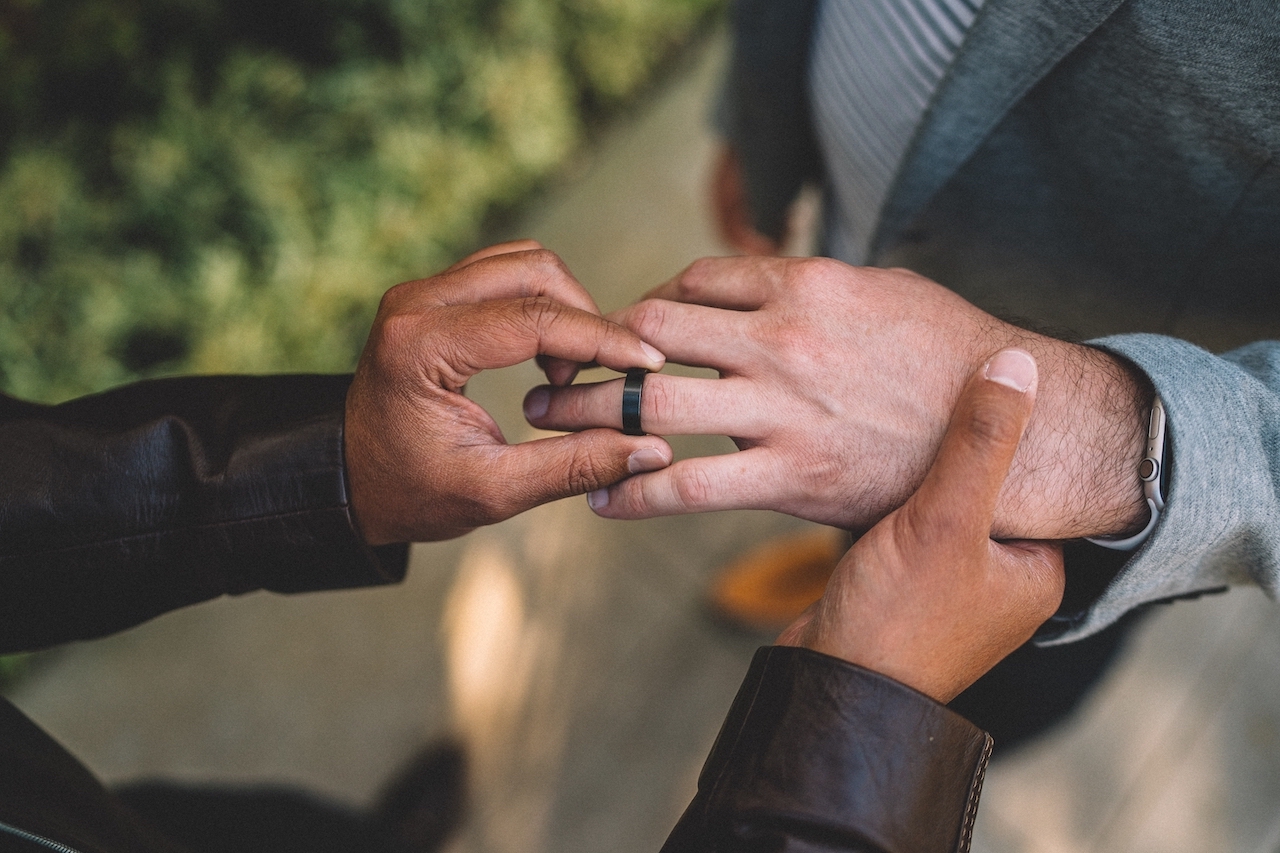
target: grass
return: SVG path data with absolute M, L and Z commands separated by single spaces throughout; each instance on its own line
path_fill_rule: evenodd
M 723 4 L 716 0 L 277 0 L 0 0 L 0 299 L 0 390 L 49 403 L 148 376 L 195 372 L 343 371 L 352 368 L 382 290 L 399 281 L 430 274 L 476 246 L 487 216 L 518 204 L 582 145 L 587 127 L 625 106 Z

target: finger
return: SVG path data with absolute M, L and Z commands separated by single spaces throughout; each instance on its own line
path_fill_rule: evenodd
M 515 244 L 502 244 L 478 252 L 441 274 L 431 278 L 408 282 L 392 289 L 393 298 L 401 303 L 398 307 L 411 308 L 417 305 L 445 305 L 468 304 L 489 300 L 512 299 L 544 296 L 593 314 L 601 313 L 595 302 L 555 253 L 542 248 L 495 251 Z
M 577 375 L 584 367 L 590 366 L 548 356 L 539 356 L 536 363 L 546 376 L 549 383 L 554 386 L 566 386 L 572 384 Z
M 666 357 L 685 365 L 711 368 L 726 373 L 737 373 L 752 362 L 751 355 L 758 349 L 752 345 L 752 317 L 750 313 L 686 304 L 660 299 L 648 299 L 609 314 L 607 318 L 629 328 Z M 544 358 L 540 363 L 551 385 L 569 385 L 580 370 L 589 365 Z
M 502 514 L 508 517 L 543 503 L 604 488 L 634 474 L 658 470 L 670 464 L 673 456 L 670 446 L 660 438 L 652 436 L 637 437 L 627 436 L 612 430 L 593 430 L 572 435 L 547 438 L 501 448 L 495 461 L 495 472 L 510 488 Z
M 533 251 L 539 250 L 544 247 L 535 240 L 527 239 L 522 239 L 493 245 L 480 249 L 455 263 L 443 271 L 443 273 L 450 273 L 477 261 L 498 255 L 516 252 Z
M 1027 639 L 1058 610 L 1064 593 L 1065 577 L 1062 546 L 1057 542 L 1019 541 L 1006 543 L 990 542 L 989 546 L 994 557 L 993 564 L 998 570 L 988 573 L 987 586 L 996 585 L 988 599 L 1002 604 L 1007 627 L 1019 645 Z
M 672 279 L 647 294 L 645 298 L 657 298 L 734 310 L 756 310 L 777 293 L 787 259 L 752 257 L 732 257 L 728 258 L 704 258 L 696 261 Z
M 775 639 L 774 644 L 781 646 L 797 646 L 806 645 L 810 627 L 816 617 L 821 606 L 821 600 L 812 603 L 789 625 Z
M 625 480 L 611 487 L 591 492 L 588 501 L 593 510 L 602 517 L 621 519 L 636 519 L 678 514 L 734 509 L 761 509 L 780 504 L 785 496 L 777 484 L 788 482 L 776 468 L 776 457 L 764 448 L 753 448 L 741 452 L 682 460 L 654 473 Z
M 511 366 L 542 354 L 577 362 L 595 361 L 620 372 L 635 366 L 659 371 L 665 362 L 663 355 L 629 330 L 594 314 L 571 307 L 547 297 L 495 300 L 451 307 L 444 316 L 434 318 L 449 336 L 449 345 L 440 347 L 450 367 L 468 375 L 487 369 Z
M 916 494 L 908 502 L 912 530 L 922 537 L 936 541 L 966 541 L 975 537 L 988 538 L 997 499 L 1032 411 L 1038 376 L 1035 360 L 1024 350 L 1012 348 L 999 351 L 971 379 L 959 397 L 949 426 L 933 464 Z
M 626 326 L 669 358 L 682 364 L 710 368 L 732 373 L 739 372 L 753 361 L 752 357 L 760 349 L 755 344 L 757 322 L 754 313 L 734 311 L 657 299 L 647 299 L 607 315 L 608 319 Z
M 735 438 L 758 439 L 776 423 L 776 414 L 767 407 L 753 402 L 753 386 L 740 379 L 707 379 L 651 374 L 645 380 L 641 397 L 641 424 L 647 433 L 665 435 L 727 435 Z M 621 428 L 622 379 L 561 387 L 538 386 L 527 393 L 524 403 L 524 414 L 531 424 L 542 429 L 572 431 L 598 427 Z

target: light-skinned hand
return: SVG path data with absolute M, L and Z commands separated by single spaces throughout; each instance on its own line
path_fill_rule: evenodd
M 627 437 L 609 428 L 509 445 L 489 413 L 463 395 L 467 380 L 483 370 L 514 365 L 540 355 L 553 356 L 561 362 L 594 362 L 620 370 L 636 367 L 661 369 L 664 356 L 629 330 L 601 317 L 595 303 L 555 255 L 529 240 L 482 249 L 437 276 L 398 285 L 384 295 L 346 399 L 344 442 L 352 510 L 361 532 L 370 544 L 446 539 L 506 518 L 545 502 L 598 489 L 637 472 L 664 467 L 672 458 L 670 447 L 657 436 Z
M 664 352 L 672 362 L 716 369 L 719 379 L 651 375 L 644 388 L 641 424 L 653 434 L 717 434 L 731 436 L 742 452 L 679 461 L 662 471 L 632 478 L 590 496 L 591 505 L 602 517 L 631 518 L 735 508 L 770 509 L 853 530 L 865 530 L 916 491 L 936 453 L 961 389 L 990 353 L 1011 345 L 1029 350 L 1040 364 L 1040 401 L 997 504 L 993 532 L 1003 538 L 1053 539 L 1115 535 L 1139 529 L 1148 515 L 1135 471 L 1142 454 L 1150 390 L 1141 378 L 1108 353 L 1035 334 L 996 319 L 939 285 L 910 271 L 852 267 L 830 259 L 742 257 L 700 260 L 644 300 L 610 316 Z M 532 390 L 526 398 L 526 417 L 539 428 L 569 430 L 620 426 L 621 381 Z
M 1032 410 L 1037 384 L 1036 362 L 1022 349 L 1003 349 L 972 377 L 962 393 L 937 455 L 917 492 L 858 540 L 839 563 L 822 597 L 781 634 L 778 644 L 806 646 L 887 675 L 945 704 L 1019 646 L 1055 611 L 1062 597 L 1064 580 L 1061 549 L 1055 544 L 1029 541 L 999 542 L 989 537 L 996 502 Z

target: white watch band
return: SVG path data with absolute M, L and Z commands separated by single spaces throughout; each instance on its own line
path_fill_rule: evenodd
M 1086 538 L 1089 542 L 1110 549 L 1124 551 L 1133 551 L 1145 542 L 1154 528 L 1165 505 L 1165 497 L 1162 487 L 1164 476 L 1167 417 L 1162 401 L 1157 394 L 1153 401 L 1149 422 L 1146 450 L 1138 470 L 1139 477 L 1143 484 L 1143 493 L 1150 511 L 1150 519 L 1143 529 L 1132 536 L 1119 540 L 1099 538 Z

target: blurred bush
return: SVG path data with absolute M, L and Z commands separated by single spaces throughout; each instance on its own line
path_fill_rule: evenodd
M 142 376 L 181 372 L 341 371 L 352 367 L 382 290 L 395 282 L 434 272 L 475 246 L 487 214 L 519 202 L 581 143 L 586 126 L 627 102 L 720 6 L 723 0 L 0 0 L 0 388 L 27 399 L 56 401 Z
M 25 672 L 29 662 L 29 656 L 24 654 L 0 656 L 0 692 L 2 692 L 13 683 L 17 681 Z

